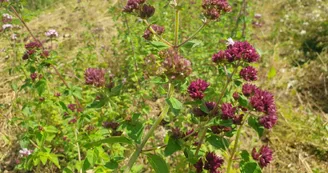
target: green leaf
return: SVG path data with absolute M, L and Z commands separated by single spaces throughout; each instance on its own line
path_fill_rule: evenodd
M 97 155 L 95 154 L 94 150 L 88 150 L 87 152 L 86 159 L 84 161 L 83 166 L 83 170 L 87 170 L 93 167 L 94 167 L 94 165 L 97 159 Z
M 46 126 L 44 127 L 44 131 L 45 131 L 49 133 L 57 133 L 58 131 L 56 127 L 52 126 Z
M 143 123 L 139 122 L 133 122 L 135 123 L 130 123 L 126 124 L 126 128 L 128 132 L 128 136 L 136 142 L 139 143 L 141 142 L 141 138 L 143 134 L 144 127 Z
M 259 125 L 258 119 L 255 119 L 257 118 L 251 116 L 250 118 L 249 116 L 248 123 L 250 127 L 252 127 L 258 134 L 260 138 L 262 136 L 264 131 L 264 127 L 260 124 Z
M 190 49 L 197 47 L 202 47 L 204 45 L 203 41 L 199 40 L 191 40 L 189 41 L 182 46 L 189 49 L 192 48 Z
M 269 70 L 267 77 L 268 75 L 268 79 L 271 79 L 275 77 L 277 72 L 276 73 L 276 69 L 273 67 L 271 67 L 270 72 Z
M 177 109 L 178 110 L 182 109 L 183 105 L 180 101 L 172 97 L 168 99 L 167 98 L 167 102 L 173 109 Z
M 241 155 L 240 168 L 241 173 L 261 173 L 261 169 L 257 163 L 253 160 L 251 158 L 250 154 L 245 150 L 243 150 L 240 155 Z
M 162 42 L 158 41 L 152 41 L 150 42 L 152 46 L 153 46 L 159 50 L 161 50 L 169 48 L 170 47 L 166 44 Z
M 112 160 L 111 161 L 106 163 L 105 166 L 106 168 L 111 169 L 117 169 L 119 165 L 118 164 L 116 161 Z
M 165 157 L 169 156 L 176 152 L 177 151 L 178 151 L 182 149 L 179 143 L 179 141 L 171 137 L 170 137 L 167 145 L 164 151 L 164 153 Z
M 111 93 L 110 94 L 111 96 L 115 96 L 119 95 L 121 90 L 123 86 L 124 85 L 119 85 L 115 86 L 115 87 L 111 89 Z
M 46 88 L 46 81 L 44 80 L 39 80 L 35 85 L 36 88 L 39 96 L 41 96 L 44 92 Z
M 96 142 L 89 143 L 85 145 L 86 148 L 90 148 L 94 146 L 98 146 L 105 143 L 108 144 L 120 143 L 132 145 L 134 143 L 131 140 L 125 137 L 121 136 L 122 137 L 111 137 L 101 140 L 100 140 Z
M 178 115 L 183 106 L 183 104 L 178 100 L 172 97 L 167 99 L 166 100 L 166 101 L 169 105 L 171 109 L 175 115 Z
M 248 105 L 249 103 L 247 98 L 243 95 L 239 95 L 239 97 L 238 101 L 240 105 L 244 107 L 248 107 Z
M 53 163 L 59 168 L 60 168 L 60 167 L 57 155 L 55 154 L 50 153 L 48 156 L 48 159 Z
M 218 149 L 225 150 L 229 147 L 229 141 L 226 139 L 225 138 L 214 135 L 212 135 L 206 139 L 208 140 L 207 141 L 213 146 Z
M 43 165 L 45 165 L 47 163 L 48 157 L 48 156 L 43 153 L 40 153 L 40 159 Z
M 147 158 L 150 164 L 155 171 L 157 173 L 169 173 L 169 169 L 168 166 L 165 161 L 162 157 L 154 154 L 147 154 Z
M 104 98 L 100 99 L 102 100 L 96 100 L 91 104 L 87 107 L 89 108 L 100 108 L 104 106 L 108 101 L 108 99 Z

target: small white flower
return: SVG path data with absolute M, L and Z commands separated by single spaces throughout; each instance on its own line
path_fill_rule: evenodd
M 304 22 L 303 25 L 308 26 L 310 24 L 308 22 Z
M 26 149 L 28 148 L 24 148 L 20 150 L 19 151 L 20 155 L 21 153 L 21 157 L 26 156 L 27 156 L 31 155 L 33 151 L 31 150 Z
M 10 28 L 14 27 L 10 24 L 4 24 L 3 26 L 2 24 L 2 29 L 5 30 L 9 28 Z
M 256 18 L 261 18 L 263 16 L 261 14 L 257 13 L 253 16 Z
M 58 37 L 58 32 L 56 30 L 52 29 L 48 30 L 45 34 L 46 36 L 51 38 L 56 37 Z
M 12 34 L 11 36 L 11 40 L 17 40 L 17 35 L 16 34 Z
M 304 31 L 303 29 L 300 33 L 301 35 L 305 35 L 306 33 L 305 29 Z
M 12 18 L 12 16 L 6 13 L 2 15 L 3 17 L 3 18 L 11 20 Z
M 232 45 L 230 46 L 234 45 L 235 42 L 234 42 L 232 38 L 228 38 L 227 41 L 226 45 L 228 46 Z

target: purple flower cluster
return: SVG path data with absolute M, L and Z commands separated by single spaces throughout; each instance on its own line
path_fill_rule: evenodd
M 146 19 L 150 17 L 155 13 L 155 9 L 154 7 L 150 5 L 144 4 L 146 0 L 128 0 L 127 4 L 126 5 L 123 10 L 125 12 L 130 13 L 134 13 L 139 17 Z
M 224 162 L 223 158 L 222 158 L 218 156 L 213 152 L 209 152 L 206 154 L 206 158 L 205 165 L 202 160 L 203 159 L 199 159 L 197 163 L 195 164 L 194 165 L 195 168 L 197 173 L 201 173 L 203 170 L 203 169 L 207 170 L 211 173 L 220 173 L 219 169 L 218 171 L 217 169 L 221 167 Z
M 254 94 L 250 99 L 250 104 L 251 102 L 252 107 L 254 107 L 257 111 L 265 113 L 265 116 L 261 117 L 259 121 L 261 125 L 268 129 L 272 128 L 277 122 L 278 116 L 277 118 L 276 111 L 276 106 L 274 101 L 274 97 L 270 92 L 261 90 L 262 89 L 257 89 Z
M 247 98 L 248 97 L 254 94 L 257 89 L 258 91 L 258 89 L 255 85 L 247 83 L 242 86 L 242 90 L 243 96 L 244 94 Z
M 24 60 L 30 59 L 28 58 L 33 55 L 38 51 L 42 49 L 42 45 L 40 41 L 33 41 L 31 42 L 30 42 L 26 44 L 25 45 L 26 52 L 25 53 L 22 58 Z
M 272 155 L 273 153 L 271 149 L 267 146 L 263 146 L 261 147 L 259 152 L 258 153 L 254 147 L 252 151 L 252 156 L 254 160 L 257 160 L 261 168 L 266 167 L 272 160 Z
M 203 0 L 203 2 L 202 6 L 205 11 L 204 10 L 204 15 L 208 18 L 214 20 L 218 19 L 223 12 L 231 12 L 232 10 L 231 6 L 228 4 L 227 0 Z
M 240 71 L 240 78 L 241 76 L 244 80 L 249 81 L 253 81 L 257 80 L 257 71 L 254 67 L 250 66 L 248 66 L 244 68 Z
M 163 26 L 160 26 L 155 24 L 150 26 L 157 34 L 158 35 L 160 35 L 164 33 L 165 29 Z M 147 28 L 145 32 L 144 33 L 143 38 L 145 38 L 147 40 L 151 40 L 153 35 L 153 34 L 150 29 L 151 28 Z
M 31 77 L 32 81 L 35 81 L 38 76 L 39 75 L 35 72 L 30 74 L 30 79 Z
M 221 105 L 222 119 L 231 119 L 235 116 L 236 108 L 234 107 L 229 103 L 224 103 Z
M 173 79 L 184 78 L 190 75 L 192 71 L 191 64 L 191 62 L 187 59 L 179 55 L 176 51 L 172 49 L 170 49 L 160 52 L 160 55 L 164 60 L 162 64 L 163 69 L 164 67 L 165 73 L 171 79 Z
M 106 71 L 104 69 L 94 68 L 88 68 L 85 72 L 85 80 L 87 85 L 93 85 L 97 87 L 101 87 L 105 85 L 105 75 Z
M 212 126 L 210 127 L 212 132 L 215 134 L 219 134 L 223 132 L 229 132 L 233 129 L 231 127 L 227 126 L 213 125 L 215 126 Z
M 227 62 L 233 62 L 237 60 L 243 60 L 243 61 L 251 63 L 252 62 L 256 62 L 260 59 L 259 55 L 253 46 L 251 45 L 246 41 L 242 42 L 236 41 L 237 42 L 233 42 L 226 47 L 228 48 L 224 51 L 220 51 L 212 56 L 212 61 L 216 63 Z
M 103 122 L 102 126 L 105 128 L 110 128 L 114 130 L 117 130 L 120 125 L 119 123 L 115 122 L 110 122 L 106 121 L 104 122 Z
M 205 81 L 201 79 L 198 79 L 192 82 L 191 83 L 188 88 L 188 92 L 190 96 L 191 97 L 196 100 L 197 99 L 201 99 L 199 100 L 203 99 L 204 95 L 204 91 L 208 88 L 209 85 L 210 84 Z
M 242 93 L 247 97 L 249 97 L 249 101 L 251 105 L 256 111 L 263 112 L 265 115 L 260 118 L 259 121 L 261 125 L 268 129 L 272 128 L 277 122 L 278 117 L 277 116 L 276 111 L 276 107 L 274 99 L 274 97 L 270 92 L 262 90 L 254 85 L 247 83 L 243 85 L 242 89 Z

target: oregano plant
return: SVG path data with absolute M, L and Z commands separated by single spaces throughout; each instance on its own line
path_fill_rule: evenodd
M 113 74 L 107 66 L 94 64 L 94 59 L 79 60 L 80 53 L 73 62 L 73 75 L 67 76 L 65 69 L 61 69 L 57 60 L 56 38 L 61 34 L 51 28 L 40 38 L 35 36 L 13 4 L 5 1 L 9 14 L 3 15 L 3 22 L 7 24 L 3 29 L 3 33 L 13 31 L 9 24 L 13 15 L 30 34 L 31 40 L 24 44 L 20 65 L 17 71 L 24 74 L 19 89 L 25 99 L 17 101 L 21 116 L 13 121 L 21 126 L 22 132 L 19 136 L 21 148 L 17 162 L 17 169 L 41 172 L 46 168 L 60 172 L 143 172 L 150 169 L 160 173 L 185 171 L 190 172 L 228 173 L 237 172 L 250 173 L 259 172 L 270 164 L 273 158 L 273 152 L 269 145 L 265 144 L 260 147 L 241 147 L 243 130 L 254 129 L 258 137 L 262 136 L 265 129 L 272 129 L 277 122 L 277 112 L 273 94 L 256 86 L 253 82 L 258 80 L 258 71 L 254 66 L 261 58 L 256 49 L 245 39 L 237 41 L 232 38 L 221 38 L 227 40 L 223 45 L 224 49 L 213 52 L 205 59 L 206 63 L 201 68 L 209 70 L 208 74 L 200 74 L 195 67 L 196 61 L 192 58 L 185 56 L 187 47 L 191 49 L 198 45 L 203 45 L 205 51 L 207 44 L 193 39 L 213 23 L 220 22 L 221 18 L 234 10 L 227 0 L 202 0 L 200 19 L 202 23 L 196 31 L 187 36 L 180 36 L 184 32 L 182 23 L 181 12 L 192 13 L 185 9 L 183 0 L 169 0 L 164 9 L 156 9 L 148 0 L 128 0 L 121 10 L 123 16 L 132 15 L 139 21 L 133 25 L 141 25 L 145 31 L 139 35 L 151 49 L 142 55 L 143 63 L 136 60 L 130 61 L 132 69 L 124 69 L 119 73 Z M 174 13 L 172 34 L 167 26 L 163 26 L 150 19 L 160 10 L 167 10 L 168 6 Z M 150 113 L 150 109 L 156 109 L 145 104 L 155 96 L 159 111 L 154 115 Z M 123 73 L 130 70 L 135 71 L 135 76 L 124 77 Z M 140 71 L 142 75 L 137 76 Z

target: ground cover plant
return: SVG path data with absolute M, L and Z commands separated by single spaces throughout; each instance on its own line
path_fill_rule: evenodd
M 19 64 L 11 69 L 11 73 L 22 73 L 20 81 L 11 85 L 21 94 L 15 101 L 15 108 L 20 110 L 20 116 L 13 118 L 10 122 L 19 126 L 20 130 L 18 137 L 20 148 L 19 155 L 15 161 L 15 170 L 22 171 L 42 172 L 46 170 L 50 172 L 142 172 L 150 171 L 159 172 L 263 172 L 274 159 L 274 152 L 269 143 L 262 139 L 276 124 L 278 119 L 274 96 L 268 91 L 256 86 L 255 81 L 261 78 L 256 67 L 261 58 L 259 51 L 249 42 L 250 20 L 246 15 L 251 4 L 243 1 L 233 3 L 223 0 L 205 0 L 201 2 L 128 0 L 120 3 L 109 10 L 118 20 L 116 27 L 121 28 L 112 43 L 113 58 L 107 63 L 99 62 L 95 52 L 97 43 L 92 41 L 96 34 L 84 34 L 88 41 L 87 46 L 80 50 L 65 70 L 61 69 L 57 61 L 63 55 L 59 50 L 57 40 L 60 33 L 50 27 L 40 36 L 36 36 L 34 31 L 29 28 L 21 14 L 19 3 L 2 2 L 6 12 L 3 16 L 3 33 L 12 41 L 13 49 L 20 47 L 21 52 L 16 52 Z M 241 146 L 244 141 L 245 129 L 258 133 L 250 140 L 263 141 L 260 145 Z M 19 27 L 27 29 L 25 36 L 31 37 L 24 42 L 14 41 L 21 36 L 16 31 Z M 213 39 L 203 39 L 210 35 Z

